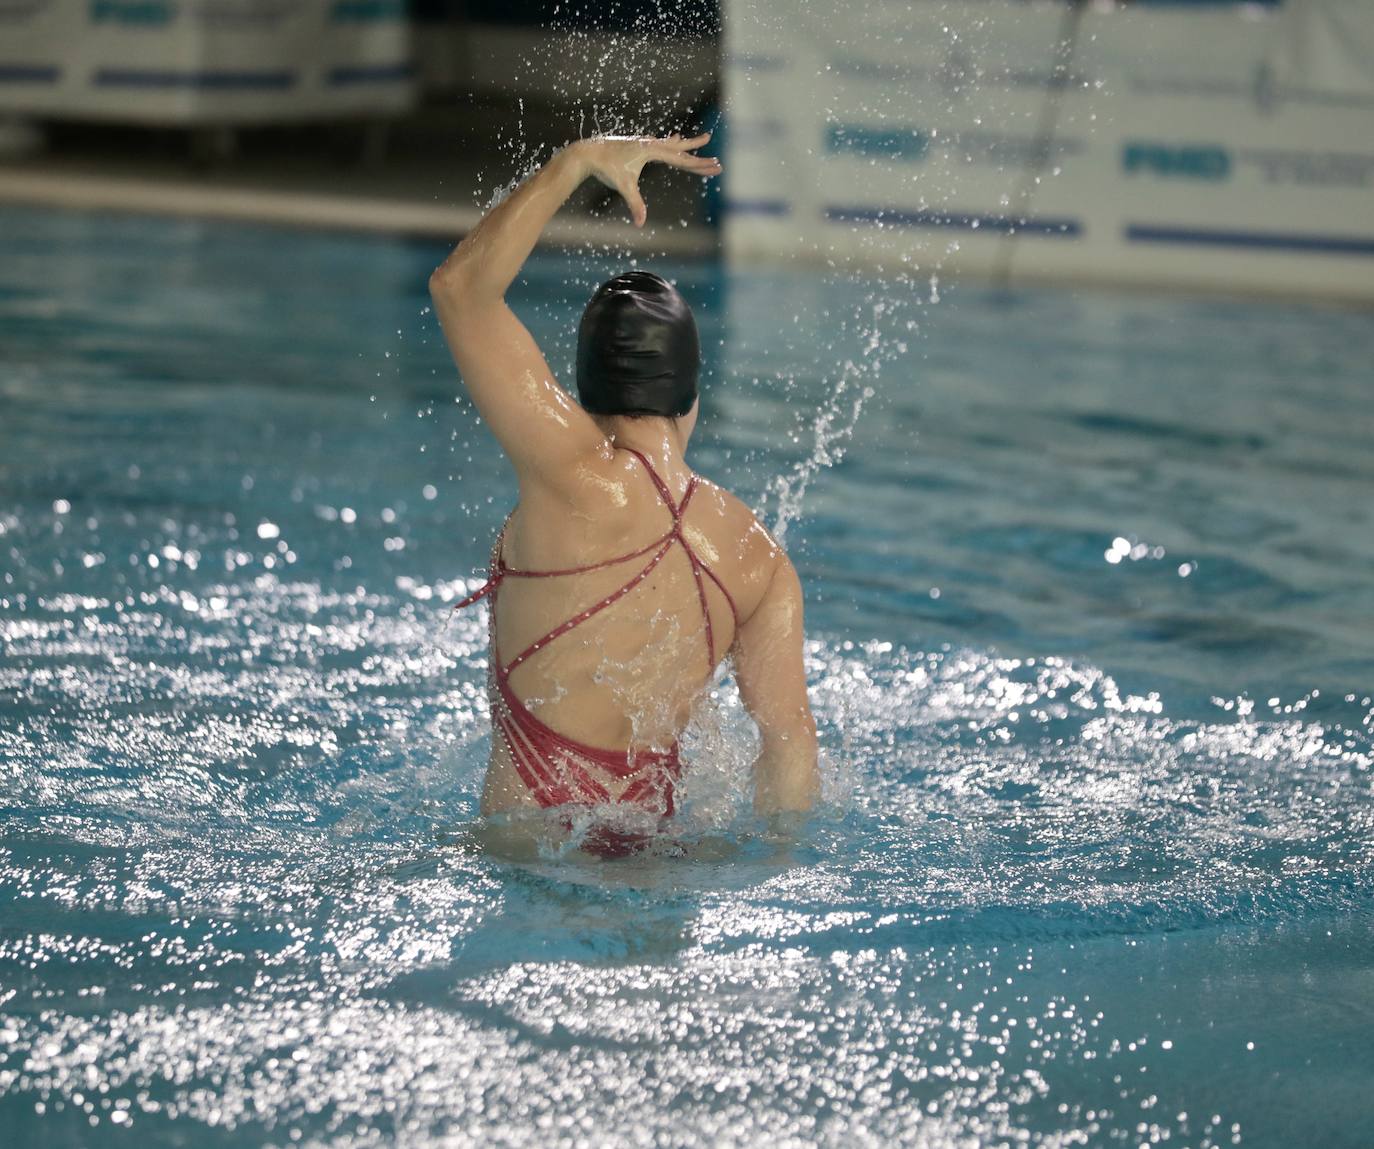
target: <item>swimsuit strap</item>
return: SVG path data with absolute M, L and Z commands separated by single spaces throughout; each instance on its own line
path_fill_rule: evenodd
M 627 447 L 626 450 L 644 466 L 661 498 L 673 516 L 676 527 L 697 485 L 697 476 L 692 473 L 681 503 L 676 503 L 668 487 L 658 474 L 647 457 L 636 449 Z
M 675 542 L 681 545 L 689 560 L 702 612 L 710 667 L 715 665 L 714 637 L 703 575 L 710 578 L 725 597 L 738 628 L 738 613 L 734 600 L 719 578 L 699 557 L 682 533 L 682 517 L 698 485 L 697 475 L 692 474 L 680 503 L 674 500 L 671 492 L 645 455 L 632 447 L 626 449 L 645 468 L 664 504 L 672 515 L 673 523 L 669 531 L 642 547 L 614 558 L 574 567 L 549 570 L 527 570 L 508 567 L 504 559 L 504 525 L 494 548 L 491 574 L 482 586 L 457 603 L 454 609 L 466 607 L 489 595 L 494 596 L 499 584 L 507 577 L 530 578 L 562 577 L 607 568 L 654 552 L 648 563 L 625 584 L 589 607 L 573 616 L 528 646 L 501 668 L 493 650 L 493 665 L 499 678 L 504 679 L 518 666 L 543 647 L 607 608 L 634 589 L 655 569 Z
M 469 606 L 494 593 L 498 584 L 506 578 L 539 578 L 568 576 L 598 570 L 625 562 L 648 553 L 671 538 L 672 530 L 638 549 L 613 558 L 576 567 L 548 570 L 534 570 L 511 568 L 505 563 L 503 551 L 505 529 L 504 525 L 494 548 L 490 576 L 478 589 L 455 604 L 454 611 Z
M 700 557 L 682 533 L 682 516 L 698 485 L 697 475 L 692 474 L 681 502 L 675 505 L 671 493 L 646 457 L 636 450 L 628 448 L 646 468 L 662 499 L 674 515 L 674 526 L 668 537 L 681 545 L 689 560 L 702 613 L 710 666 L 715 666 L 715 650 L 713 630 L 703 575 L 708 576 L 725 597 L 737 629 L 739 625 L 738 611 L 732 596 L 721 580 Z
M 507 676 L 518 666 L 543 647 L 602 611 L 637 587 L 654 569 L 671 548 L 672 538 L 662 544 L 647 565 L 626 583 L 596 603 L 573 616 L 531 644 L 509 661 L 504 668 L 497 667 L 499 676 Z

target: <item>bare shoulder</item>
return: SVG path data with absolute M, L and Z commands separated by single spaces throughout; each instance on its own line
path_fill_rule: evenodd
M 748 505 L 734 494 L 703 476 L 697 475 L 698 490 L 693 501 L 709 505 L 721 525 L 728 528 L 741 547 L 740 556 L 749 562 L 764 562 L 771 568 L 783 555 L 782 550 Z
M 700 504 L 698 513 L 703 515 L 703 527 L 710 531 L 712 544 L 724 567 L 737 580 L 738 590 L 736 596 L 742 620 L 748 618 L 762 600 L 777 570 L 790 566 L 783 550 L 747 504 L 726 489 L 698 474 L 698 488 L 693 501 Z

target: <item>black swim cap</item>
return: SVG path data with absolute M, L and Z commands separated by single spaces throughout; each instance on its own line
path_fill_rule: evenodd
M 579 401 L 588 412 L 605 415 L 649 415 L 675 417 L 687 414 L 696 400 L 700 359 L 698 332 L 690 307 L 677 290 L 659 275 L 634 269 L 617 276 L 599 287 L 585 309 L 579 328 L 576 372 Z

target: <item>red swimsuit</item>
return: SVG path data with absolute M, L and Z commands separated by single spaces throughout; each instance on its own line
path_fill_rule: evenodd
M 503 554 L 504 529 L 494 549 L 490 577 L 482 587 L 456 605 L 456 610 L 491 595 L 491 657 L 488 687 L 494 728 L 500 733 L 518 773 L 540 806 L 593 805 L 616 802 L 632 804 L 663 818 L 674 813 L 674 784 L 682 770 L 676 741 L 667 751 L 641 749 L 635 752 L 591 746 L 558 733 L 534 715 L 510 687 L 510 673 L 539 650 L 621 599 L 646 579 L 676 543 L 688 556 L 701 607 L 710 667 L 715 667 L 716 654 L 704 578 L 709 578 L 723 594 L 739 627 L 734 600 L 717 575 L 700 559 L 682 534 L 683 515 L 698 483 L 693 474 L 680 504 L 675 505 L 670 491 L 641 452 L 629 449 L 644 467 L 673 517 L 671 527 L 663 536 L 627 554 L 585 566 L 556 570 L 519 570 L 506 566 Z M 647 555 L 649 561 L 621 587 L 534 641 L 502 667 L 497 653 L 495 597 L 500 584 L 505 578 L 545 578 L 569 576 L 614 566 Z M 628 847 L 627 835 L 604 835 L 598 853 L 623 853 Z M 613 798 L 597 774 L 631 780 L 617 798 Z

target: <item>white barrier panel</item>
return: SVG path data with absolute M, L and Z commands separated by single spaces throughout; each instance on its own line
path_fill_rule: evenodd
M 1374 6 L 1355 0 L 1298 0 L 1280 8 L 1245 5 L 1115 8 L 1003 0 L 873 5 L 861 10 L 815 0 L 726 6 L 726 249 L 732 260 L 783 255 L 858 261 L 915 271 L 960 270 L 1006 279 L 1063 278 L 1374 297 Z
M 409 108 L 415 92 L 405 0 L 0 0 L 0 110 L 58 117 L 172 125 L 206 123 L 232 125 L 279 122 L 339 115 L 389 115 Z

